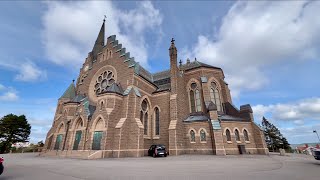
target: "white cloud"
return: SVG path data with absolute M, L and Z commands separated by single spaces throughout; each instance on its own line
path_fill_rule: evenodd
M 313 98 L 303 99 L 296 102 L 279 104 L 263 105 L 256 105 L 252 107 L 256 119 L 262 119 L 262 116 L 267 116 L 265 115 L 270 114 L 270 118 L 274 120 L 291 121 L 296 124 L 302 124 L 307 120 L 320 120 L 320 98 L 316 97 Z
M 0 102 L 3 101 L 15 101 L 19 99 L 18 94 L 17 96 L 17 91 L 14 89 L 10 87 L 5 87 L 5 86 L 0 84 L 0 90 L 3 91 L 4 91 L 4 92 L 0 94 Z
M 29 61 L 28 61 L 21 63 L 18 70 L 19 72 L 20 73 L 16 75 L 15 79 L 19 81 L 25 81 L 27 82 L 41 80 L 46 79 L 47 77 L 46 71 L 42 70 L 40 70 L 38 66 L 36 66 L 33 62 Z
M 106 32 L 107 36 L 115 34 L 120 43 L 130 52 L 132 56 L 144 66 L 148 66 L 147 57 L 148 57 L 147 48 L 147 44 L 145 41 L 144 32 L 150 29 L 156 30 L 157 34 L 161 32 L 160 27 L 162 20 L 162 16 L 158 10 L 154 8 L 151 2 L 145 1 L 137 3 L 137 8 L 129 11 L 123 11 L 114 6 L 110 1 L 83 1 L 81 2 L 47 2 L 48 9 L 43 17 L 43 23 L 44 27 L 43 32 L 43 43 L 45 47 L 48 58 L 53 62 L 60 65 L 79 65 L 83 63 L 86 56 L 87 56 L 87 52 L 91 51 L 100 28 L 104 15 L 107 15 L 106 26 Z
M 18 72 L 19 73 L 15 76 L 15 80 L 20 81 L 28 82 L 32 82 L 44 80 L 48 77 L 47 76 L 46 70 L 42 70 L 32 61 L 28 59 L 27 59 L 23 61 L 19 60 L 15 61 L 12 61 L 0 62 L 0 66 L 12 71 Z M 0 88 L 1 90 L 1 86 Z
M 320 128 L 320 124 L 310 125 L 303 125 L 299 124 L 301 125 L 295 127 L 279 128 L 282 134 L 288 139 L 289 143 L 293 144 L 308 143 L 314 143 L 319 141 L 316 134 L 312 132 L 314 131 L 312 130 L 318 130 L 319 133 Z
M 319 57 L 320 33 L 320 23 L 317 19 L 320 15 L 320 1 L 314 1 L 310 2 L 304 1 L 297 1 L 289 3 L 276 1 L 264 2 L 249 1 L 245 2 L 238 1 L 232 7 L 223 19 L 221 27 L 215 35 L 214 33 L 214 39 L 201 35 L 198 37 L 198 41 L 191 49 L 186 51 L 182 56 L 186 57 L 195 56 L 200 60 L 224 68 L 227 79 L 230 83 L 232 95 L 238 95 L 241 90 L 255 90 L 260 88 L 268 83 L 268 78 L 261 72 L 264 68 L 268 68 L 282 61 L 287 61 L 311 59 Z

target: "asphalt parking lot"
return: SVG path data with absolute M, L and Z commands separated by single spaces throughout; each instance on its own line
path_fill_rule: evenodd
M 283 156 L 275 155 L 265 156 L 261 155 L 225 156 L 194 155 L 170 156 L 166 158 L 154 158 L 150 157 L 136 158 L 107 159 L 93 160 L 66 159 L 47 157 L 38 157 L 37 154 L 8 154 L 2 155 L 5 159 L 5 172 L 0 176 L 0 180 L 9 180 L 13 179 L 22 180 L 68 180 L 91 179 L 171 179 L 179 180 L 180 179 L 197 179 L 242 180 L 254 179 L 265 180 L 302 180 L 306 179 L 311 180 L 319 180 L 320 162 L 307 155 L 295 155 Z

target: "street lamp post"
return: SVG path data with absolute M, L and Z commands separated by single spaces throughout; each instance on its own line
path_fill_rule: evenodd
M 316 133 L 319 141 L 320 143 L 320 139 L 318 134 L 316 130 L 313 130 L 313 133 Z

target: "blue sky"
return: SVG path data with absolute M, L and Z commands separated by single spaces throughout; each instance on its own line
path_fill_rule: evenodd
M 291 143 L 317 142 L 317 138 L 312 129 L 320 131 L 320 99 L 319 94 L 320 42 L 319 1 L 256 2 L 218 1 L 153 1 L 121 1 L 113 2 L 93 1 L 59 2 L 8 1 L 1 3 L 0 22 L 0 117 L 10 113 L 26 115 L 32 126 L 31 142 L 43 140 L 52 123 L 57 101 L 72 80 L 77 78 L 79 70 L 86 56 L 90 52 L 101 25 L 104 15 L 107 15 L 106 26 L 107 36 L 116 34 L 117 38 L 138 61 L 152 73 L 169 68 L 168 51 L 171 38 L 175 38 L 178 51 L 178 58 L 185 62 L 187 58 L 199 60 L 209 64 L 223 68 L 233 96 L 233 103 L 238 107 L 249 102 L 253 108 L 256 123 L 260 123 L 263 115 L 278 127 Z

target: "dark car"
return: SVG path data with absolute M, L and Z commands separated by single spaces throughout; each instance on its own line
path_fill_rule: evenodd
M 4 159 L 0 157 L 0 176 L 3 172 L 4 168 L 3 163 Z
M 314 152 L 313 150 L 313 155 L 316 160 L 320 160 L 320 150 L 315 150 Z
M 148 156 L 159 157 L 157 156 L 162 156 L 166 157 L 168 154 L 166 150 L 166 147 L 165 146 L 161 144 L 156 144 L 158 145 L 151 145 L 148 151 Z

